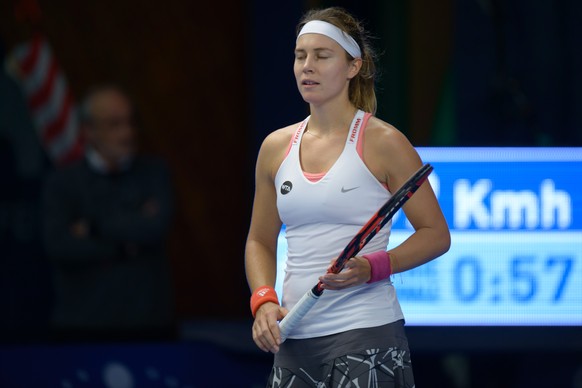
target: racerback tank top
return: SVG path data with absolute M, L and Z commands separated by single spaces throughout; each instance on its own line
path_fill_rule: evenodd
M 300 153 L 301 142 L 309 117 L 301 123 L 291 140 L 291 146 L 276 175 L 277 205 L 279 215 L 286 227 L 286 236 L 288 248 L 282 299 L 283 306 L 289 309 L 311 288 L 317 283 L 319 277 L 325 273 L 332 259 L 338 256 L 345 246 L 379 208 L 390 198 L 391 194 L 368 169 L 356 149 L 359 135 L 371 115 L 358 110 L 351 124 L 343 151 L 330 169 L 318 181 L 313 182 L 306 178 L 301 168 Z M 302 320 L 296 329 L 290 333 L 289 338 L 308 338 L 327 335 L 351 329 L 380 326 L 403 318 L 391 281 L 387 279 L 376 283 L 362 285 L 343 290 L 326 290 L 312 309 Z M 387 249 L 391 223 L 388 223 L 362 250 L 358 255 Z

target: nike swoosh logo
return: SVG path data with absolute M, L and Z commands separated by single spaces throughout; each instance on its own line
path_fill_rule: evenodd
M 347 188 L 347 189 L 343 187 L 342 186 L 341 191 L 342 193 L 346 193 L 348 192 L 356 189 L 360 187 L 358 186 L 351 188 Z

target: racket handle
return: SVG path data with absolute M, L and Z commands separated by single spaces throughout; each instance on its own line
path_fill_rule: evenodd
M 295 304 L 295 305 L 288 313 L 280 322 L 279 327 L 281 335 L 281 342 L 284 342 L 291 331 L 297 324 L 307 313 L 309 311 L 319 298 L 319 296 L 315 295 L 311 289 Z

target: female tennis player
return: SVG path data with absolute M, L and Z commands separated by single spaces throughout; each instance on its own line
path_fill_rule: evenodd
M 257 160 L 255 197 L 245 256 L 246 274 L 251 291 L 251 311 L 255 318 L 252 329 L 253 340 L 260 349 L 274 353 L 274 363 L 268 385 L 286 387 L 343 386 L 348 383 L 370 387 L 414 387 L 414 381 L 403 316 L 390 276 L 422 265 L 446 252 L 451 244 L 449 230 L 430 184 L 426 181 L 402 208 L 415 230 L 403 243 L 387 252 L 390 222 L 337 274 L 326 273 L 334 259 L 367 221 L 422 164 L 420 157 L 405 136 L 394 127 L 374 116 L 376 110 L 374 54 L 362 24 L 342 8 L 332 7 L 308 12 L 299 23 L 295 50 L 294 71 L 299 92 L 310 108 L 310 115 L 302 121 L 277 130 L 268 135 L 261 146 Z M 325 293 L 282 342 L 278 323 L 307 291 L 320 280 Z M 277 239 L 282 224 L 286 225 L 288 251 L 281 306 L 275 291 Z

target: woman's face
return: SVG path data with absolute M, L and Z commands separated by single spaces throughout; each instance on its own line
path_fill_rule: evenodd
M 299 36 L 295 49 L 294 72 L 298 88 L 304 100 L 311 104 L 320 105 L 331 100 L 343 97 L 348 98 L 348 92 L 349 80 L 357 74 L 359 67 L 355 65 L 356 60 L 349 61 L 345 50 L 334 40 L 324 35 L 315 33 L 310 33 Z

